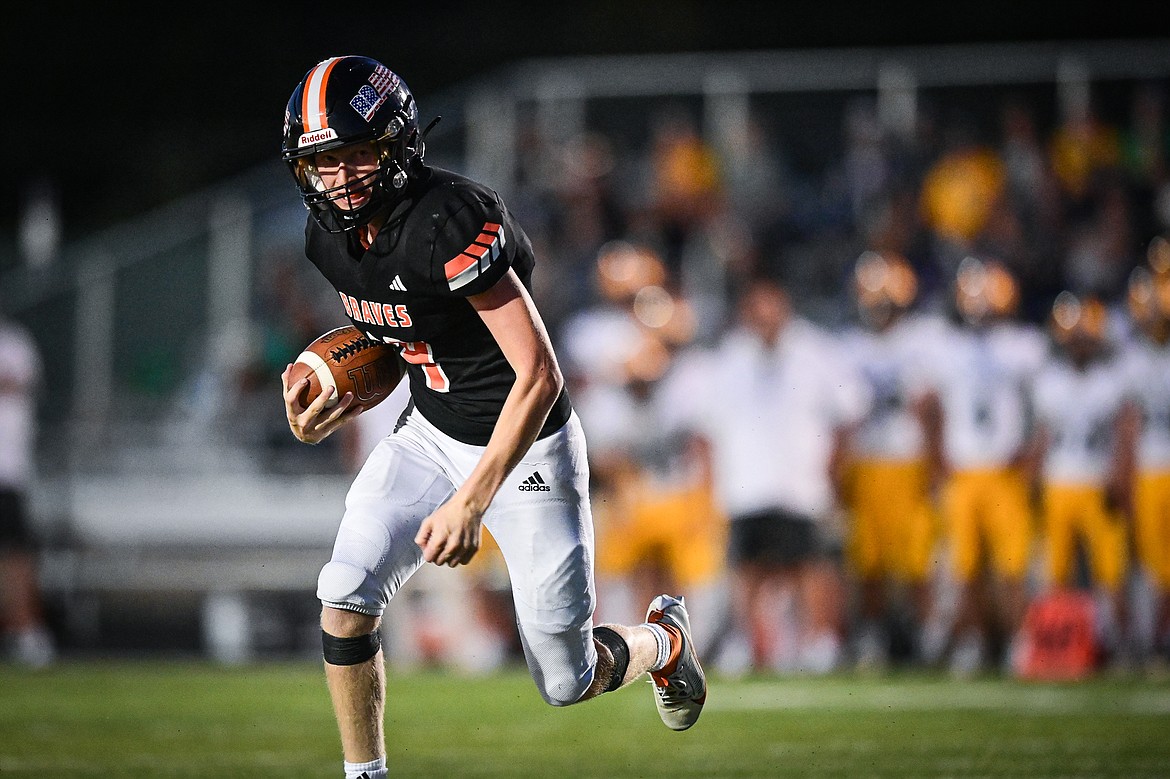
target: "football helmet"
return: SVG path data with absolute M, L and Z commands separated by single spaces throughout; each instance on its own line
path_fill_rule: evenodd
M 307 72 L 288 100 L 284 118 L 282 157 L 291 170 L 307 209 L 325 229 L 336 234 L 367 224 L 375 214 L 399 200 L 413 172 L 423 162 L 424 146 L 418 123 L 418 110 L 411 92 L 403 80 L 378 61 L 359 55 L 326 58 Z M 374 172 L 328 189 L 316 169 L 315 155 L 355 143 L 373 143 L 379 164 Z M 339 208 L 338 202 L 369 192 L 369 198 L 357 208 Z
M 1094 294 L 1078 296 L 1066 289 L 1055 298 L 1049 319 L 1049 330 L 1054 340 L 1076 362 L 1086 362 L 1105 348 L 1108 340 L 1109 316 L 1105 303 Z
M 1001 261 L 968 256 L 962 260 L 957 271 L 955 289 L 955 304 L 958 312 L 964 321 L 971 325 L 980 325 L 993 320 L 1009 318 L 1017 312 L 1019 305 L 1020 291 L 1015 277 Z
M 1170 275 L 1170 242 L 1164 236 L 1156 236 L 1149 244 L 1147 250 L 1147 260 L 1151 270 L 1158 275 Z
M 646 246 L 616 239 L 603 245 L 597 255 L 595 269 L 596 279 L 599 289 L 606 300 L 625 306 L 631 305 L 642 288 L 653 286 L 664 286 L 667 282 L 667 271 L 665 263 L 658 253 Z
M 918 288 L 917 275 L 909 262 L 903 256 L 890 252 L 866 251 L 860 255 L 854 266 L 853 287 L 859 314 L 866 325 L 878 329 L 884 328 L 912 306 L 917 296 Z

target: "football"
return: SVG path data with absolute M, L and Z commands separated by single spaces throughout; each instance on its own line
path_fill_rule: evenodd
M 356 403 L 368 409 L 385 400 L 397 386 L 405 370 L 405 366 L 394 346 L 371 341 L 352 325 L 346 325 L 326 332 L 308 344 L 293 363 L 289 376 L 289 387 L 307 376 L 310 385 L 301 393 L 299 400 L 303 406 L 308 406 L 325 388 L 336 387 L 337 393 L 326 402 L 326 409 L 334 406 L 347 391 L 354 394 Z

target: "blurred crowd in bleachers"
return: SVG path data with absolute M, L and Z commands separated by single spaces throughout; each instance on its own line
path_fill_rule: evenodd
M 1170 649 L 1165 594 L 1170 584 L 1170 280 L 1170 145 L 1165 82 L 1133 82 L 1104 110 L 1091 98 L 1042 107 L 1025 93 L 1002 92 L 981 113 L 961 103 L 922 111 L 911 132 L 886 128 L 873 101 L 861 98 L 844 109 L 834 159 L 812 174 L 777 141 L 784 117 L 751 120 L 740 136 L 715 147 L 684 104 L 655 108 L 640 146 L 597 130 L 557 143 L 526 133 L 516 187 L 504 195 L 538 250 L 534 295 L 543 310 L 589 440 L 598 546 L 599 619 L 631 622 L 657 591 L 684 593 L 709 662 L 727 672 L 936 666 L 961 675 L 987 670 L 1040 675 L 1085 652 L 1084 667 L 1147 668 L 1164 662 Z M 269 263 L 268 296 L 271 364 L 333 323 L 290 269 L 297 259 Z M 506 589 L 488 547 L 480 581 L 485 597 Z M 506 598 L 484 597 L 484 615 L 506 608 Z M 1087 623 L 1092 633 L 1078 644 L 1067 637 Z

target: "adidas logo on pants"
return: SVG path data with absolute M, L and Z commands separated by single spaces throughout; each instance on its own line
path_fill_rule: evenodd
M 538 472 L 535 472 L 517 487 L 521 491 L 551 491 L 551 489 L 544 481 Z

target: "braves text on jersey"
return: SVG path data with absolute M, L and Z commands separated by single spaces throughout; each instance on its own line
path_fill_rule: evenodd
M 330 234 L 309 217 L 306 229 L 306 255 L 337 291 L 346 315 L 369 339 L 397 345 L 408 367 L 412 403 L 437 429 L 466 444 L 486 445 L 516 376 L 489 330 L 466 298 L 491 288 L 511 267 L 527 289 L 535 262 L 530 241 L 495 192 L 459 174 L 437 168 L 429 168 L 413 183 L 367 250 L 349 233 Z M 544 438 L 568 421 L 572 409 L 566 392 L 561 393 L 538 436 Z

